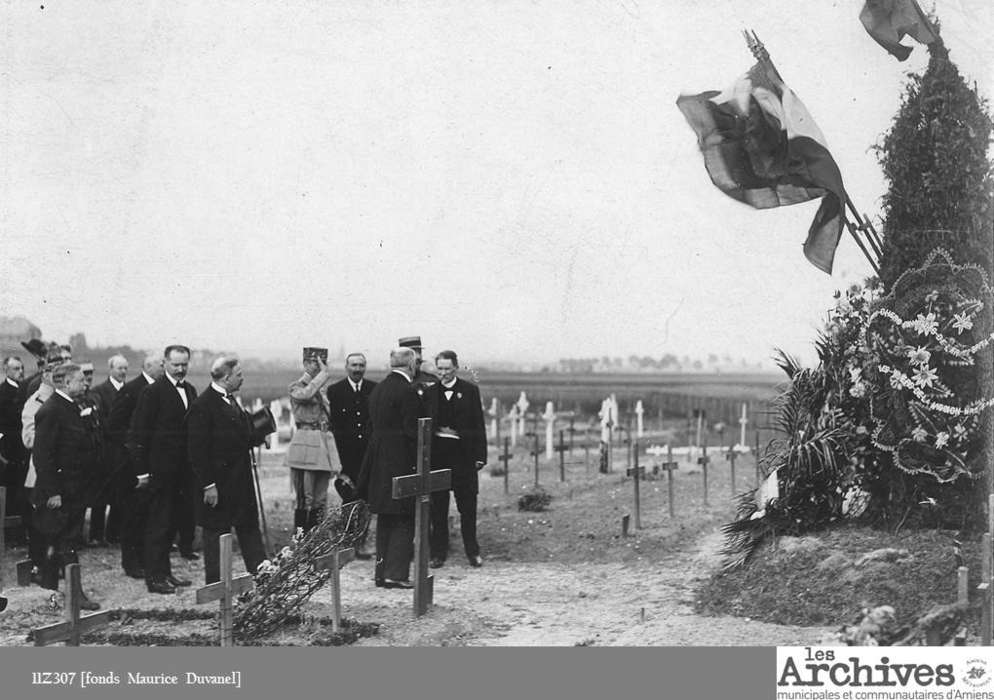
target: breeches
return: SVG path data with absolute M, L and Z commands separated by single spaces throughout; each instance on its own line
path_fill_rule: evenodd
M 331 473 L 322 471 L 291 468 L 291 476 L 295 498 L 295 508 L 309 510 L 326 510 L 327 496 Z

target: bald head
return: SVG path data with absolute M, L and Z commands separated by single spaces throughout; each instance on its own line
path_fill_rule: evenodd
M 129 364 L 126 358 L 123 355 L 118 354 L 111 356 L 108 360 L 108 373 L 111 378 L 118 382 L 124 382 L 128 372 Z

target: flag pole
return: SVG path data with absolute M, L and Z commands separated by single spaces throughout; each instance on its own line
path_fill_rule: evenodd
M 844 225 L 869 263 L 875 274 L 879 275 L 879 261 L 881 257 L 880 240 L 876 237 L 876 233 L 868 219 L 861 218 L 852 201 L 845 192 L 845 205 L 850 209 L 855 222 L 842 211 L 842 217 Z M 748 47 L 756 60 L 769 70 L 773 72 L 782 83 L 783 81 L 763 43 L 754 31 L 743 30 L 743 35 Z M 874 254 L 871 254 L 857 233 L 862 232 L 867 237 L 867 241 Z

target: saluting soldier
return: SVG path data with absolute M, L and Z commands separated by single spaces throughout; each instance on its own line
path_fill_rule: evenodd
M 303 375 L 289 386 L 291 410 L 296 428 L 285 456 L 285 465 L 289 467 L 295 496 L 294 526 L 309 530 L 323 519 L 327 503 L 327 492 L 332 473 L 341 469 L 334 437 L 330 431 L 330 411 L 324 390 L 330 379 L 327 364 L 327 348 L 305 347 L 303 351 Z
M 37 476 L 33 496 L 37 526 L 47 537 L 47 546 L 41 570 L 41 586 L 58 591 L 59 568 L 78 561 L 75 546 L 75 534 L 79 531 L 85 510 L 84 492 L 86 476 L 97 460 L 97 446 L 92 429 L 87 419 L 92 410 L 77 403 L 85 394 L 86 386 L 81 366 L 71 363 L 59 365 L 51 374 L 55 393 L 48 398 L 35 415 L 35 436 L 33 456 Z M 95 610 L 100 606 L 83 595 L 81 605 L 84 610 Z

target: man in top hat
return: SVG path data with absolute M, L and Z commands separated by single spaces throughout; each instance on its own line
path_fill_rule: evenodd
M 432 469 L 452 469 L 451 489 L 456 501 L 465 553 L 471 566 L 480 567 L 482 563 L 476 532 L 478 483 L 478 472 L 487 462 L 487 447 L 485 426 L 479 389 L 476 385 L 458 377 L 458 357 L 454 351 L 444 350 L 435 357 L 435 363 L 441 379 L 426 390 L 426 401 L 432 421 L 433 434 L 431 451 Z M 449 490 L 431 493 L 430 530 L 431 567 L 437 568 L 443 565 L 447 556 L 449 541 L 448 524 Z
M 46 535 L 47 547 L 41 570 L 41 586 L 58 591 L 59 571 L 65 564 L 78 563 L 75 547 L 75 535 L 81 528 L 85 510 L 83 493 L 86 475 L 97 459 L 97 447 L 83 407 L 78 402 L 85 393 L 85 380 L 80 366 L 70 362 L 62 364 L 51 373 L 54 392 L 38 410 L 35 416 L 35 435 L 33 455 L 37 476 L 33 494 L 36 527 Z M 81 607 L 86 610 L 94 610 L 100 607 L 83 595 Z
M 416 471 L 417 422 L 421 414 L 420 404 L 412 383 L 417 365 L 416 353 L 409 347 L 400 347 L 390 352 L 391 371 L 373 390 L 369 398 L 371 435 L 364 458 L 357 487 L 357 497 L 366 501 L 371 512 L 377 514 L 375 582 L 377 586 L 389 588 L 413 588 L 410 579 L 410 565 L 413 554 L 414 512 L 414 499 L 393 499 L 392 482 L 394 477 L 411 474 Z
M 191 585 L 191 581 L 173 576 L 169 553 L 176 530 L 186 525 L 178 521 L 195 508 L 193 476 L 188 457 L 186 415 L 196 395 L 196 390 L 185 378 L 189 367 L 190 351 L 185 345 L 169 345 L 164 352 L 165 377 L 140 391 L 129 431 L 127 445 L 139 474 L 148 474 L 149 503 L 144 542 L 144 569 L 149 593 L 174 594 L 176 587 Z M 189 516 L 189 542 L 185 541 L 181 529 L 181 547 L 190 548 L 183 553 L 192 555 L 193 517 L 192 511 Z
M 342 498 L 343 502 L 353 500 L 362 462 L 369 441 L 369 396 L 377 383 L 364 378 L 367 363 L 364 354 L 351 352 L 346 358 L 345 369 L 348 376 L 330 385 L 327 390 L 331 419 L 331 426 L 341 463 L 341 474 L 336 483 Z M 356 547 L 356 558 L 368 559 L 371 555 L 364 550 L 362 541 Z
M 289 386 L 290 408 L 294 420 L 295 430 L 285 456 L 285 465 L 290 468 L 295 498 L 294 527 L 309 530 L 323 519 L 327 504 L 327 492 L 332 473 L 340 470 L 340 464 L 334 436 L 330 431 L 330 411 L 325 389 L 331 378 L 327 366 L 327 348 L 305 347 L 303 351 L 303 375 Z
M 104 434 L 104 450 L 102 456 L 103 470 L 110 480 L 106 495 L 109 511 L 104 532 L 106 541 L 110 543 L 118 543 L 121 511 L 119 498 L 123 488 L 121 473 L 118 469 L 118 454 L 111 448 L 109 430 L 109 418 L 115 399 L 124 385 L 128 369 L 128 361 L 123 355 L 117 354 L 108 358 L 108 376 L 106 380 L 94 386 L 91 393 L 97 403 Z M 93 528 L 93 521 L 91 516 L 91 535 Z
M 265 558 L 265 550 L 258 522 L 258 510 L 250 456 L 252 431 L 248 414 L 239 406 L 233 395 L 243 384 L 243 372 L 238 359 L 232 356 L 221 356 L 214 361 L 211 368 L 211 386 L 192 402 L 187 421 L 188 449 L 189 460 L 196 476 L 199 497 L 197 503 L 197 519 L 203 530 L 205 584 L 220 581 L 219 536 L 235 528 L 246 571 L 252 574 Z
M 24 366 L 19 357 L 9 356 L 3 360 L 3 374 L 0 378 L 0 444 L 0 484 L 6 487 L 6 512 L 20 514 L 26 524 L 30 513 L 27 501 L 23 499 L 22 491 L 27 468 L 25 450 L 21 435 L 22 426 L 21 419 L 24 397 L 20 388 L 24 378 Z

